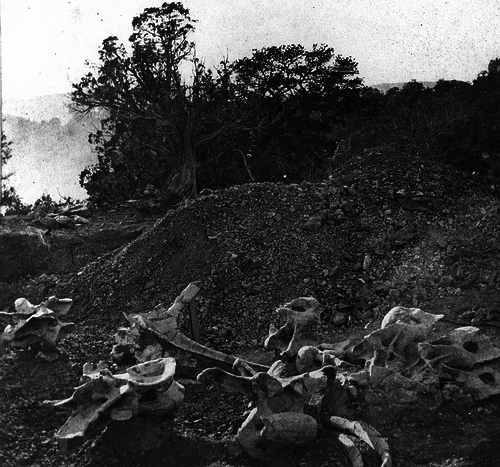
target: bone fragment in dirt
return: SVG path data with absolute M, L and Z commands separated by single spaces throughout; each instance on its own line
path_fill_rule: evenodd
M 382 461 L 381 467 L 392 467 L 392 460 L 387 440 L 383 437 L 373 428 L 366 423 L 355 421 L 351 421 L 341 417 L 333 416 L 321 417 L 321 423 L 326 427 L 350 434 L 355 436 L 363 441 L 373 449 L 380 457 Z M 363 464 L 361 460 L 361 467 Z
M 84 365 L 83 384 L 77 388 L 71 397 L 65 400 L 57 401 L 45 401 L 48 406 L 71 409 L 72 413 L 66 422 L 59 430 L 56 435 L 62 450 L 69 453 L 88 439 L 94 437 L 113 421 L 126 421 L 139 414 L 147 414 L 161 418 L 171 413 L 182 404 L 184 397 L 184 387 L 174 380 L 175 368 L 175 361 L 172 357 L 152 361 L 134 366 L 128 369 L 126 373 L 113 375 L 103 363 L 96 366 L 89 364 Z
M 500 394 L 500 349 L 493 345 L 489 337 L 482 334 L 478 328 L 469 326 L 456 329 L 436 340 L 419 344 L 420 355 L 427 366 L 432 369 L 439 375 L 443 375 L 447 384 L 455 384 L 463 392 L 471 395 L 473 399 L 479 401 Z
M 436 315 L 425 312 L 418 308 L 409 308 L 398 306 L 391 309 L 385 316 L 381 324 L 382 329 L 394 323 L 400 323 L 409 324 L 421 327 L 427 330 L 432 329 L 437 321 L 438 321 L 445 316 L 441 314 Z
M 124 315 L 131 325 L 128 331 L 122 328 L 114 339 L 118 342 L 111 353 L 115 358 L 119 358 L 128 353 L 138 359 L 142 357 L 145 362 L 151 355 L 158 356 L 170 355 L 176 358 L 179 371 L 189 376 L 195 376 L 204 368 L 215 365 L 231 370 L 236 360 L 236 357 L 215 350 L 198 343 L 189 338 L 181 332 L 180 328 L 183 317 L 182 311 L 190 301 L 194 299 L 200 289 L 199 282 L 193 282 L 187 286 L 175 300 L 173 305 L 167 310 L 161 303 L 150 312 Z M 149 350 L 141 342 L 144 331 L 155 336 L 156 341 L 148 344 Z M 257 371 L 268 371 L 267 366 L 254 363 L 246 362 Z
M 8 348 L 26 349 L 31 348 L 38 350 L 41 358 L 50 361 L 57 359 L 59 355 L 58 342 L 74 330 L 74 324 L 61 322 L 58 318 L 66 315 L 72 304 L 72 299 L 59 299 L 51 296 L 48 300 L 38 305 L 34 305 L 24 298 L 17 299 L 15 303 L 15 313 L 0 312 L 0 321 L 7 324 L 0 337 L 0 353 Z
M 272 325 L 264 345 L 266 349 L 281 351 L 280 358 L 284 360 L 290 359 L 296 356 L 300 348 L 307 345 L 317 345 L 318 337 L 315 331 L 316 326 L 320 323 L 320 314 L 319 303 L 314 297 L 301 297 L 295 299 L 279 308 L 274 312 L 279 316 L 286 316 L 286 323 L 278 329 Z
M 435 324 L 444 315 L 434 315 L 423 311 L 417 308 L 407 308 L 398 306 L 390 310 L 384 318 L 380 329 L 374 331 L 368 335 L 358 344 L 347 350 L 347 358 L 351 361 L 369 360 L 373 358 L 376 348 L 379 352 L 379 356 L 387 361 L 392 361 L 396 360 L 405 364 L 412 364 L 418 357 L 418 344 L 428 339 Z M 386 362 L 377 364 L 383 367 Z
M 278 361 L 265 373 L 256 373 L 252 368 L 236 361 L 236 365 L 243 375 L 238 377 L 219 368 L 210 368 L 205 370 L 198 375 L 198 380 L 204 384 L 216 384 L 227 391 L 240 393 L 251 399 L 254 406 L 238 432 L 236 439 L 247 453 L 254 458 L 266 460 L 280 454 L 282 446 L 298 445 L 309 443 L 317 436 L 317 421 L 311 416 L 304 413 L 305 405 L 311 402 L 313 395 L 325 394 L 335 382 L 335 367 L 327 366 L 316 371 L 291 377 L 281 377 L 285 365 L 282 361 Z
M 452 376 L 453 379 L 461 389 L 464 392 L 471 395 L 474 400 L 478 401 L 486 399 L 500 394 L 500 362 L 481 366 L 472 370 L 466 371 L 443 366 L 443 371 Z
M 60 318 L 66 315 L 72 305 L 72 300 L 68 298 L 60 299 L 54 296 L 52 296 L 44 302 L 38 305 L 31 304 L 26 298 L 20 298 L 15 301 L 14 305 L 15 311 L 13 312 L 0 312 L 0 324 L 7 325 L 13 325 L 18 323 L 21 318 L 25 320 L 38 312 L 41 308 L 43 306 L 53 312 L 55 317 Z
M 299 349 L 295 363 L 295 366 L 299 374 L 318 369 L 326 365 L 330 365 L 337 366 L 346 362 L 341 362 L 340 357 L 343 357 L 345 353 L 341 345 L 346 343 L 340 343 L 340 345 L 336 347 L 332 345 L 323 350 L 325 344 L 319 345 L 318 347 L 312 346 L 305 346 Z
M 440 362 L 450 367 L 466 370 L 470 370 L 480 364 L 498 360 L 500 360 L 500 349 L 494 346 L 489 337 L 481 333 L 478 328 L 471 326 L 456 328 L 446 335 L 429 343 L 421 343 L 420 348 L 422 356 L 428 360 L 439 357 Z
M 349 459 L 351 463 L 352 467 L 364 467 L 364 464 L 362 458 L 361 452 L 349 436 L 342 433 L 338 435 L 338 439 L 342 445 L 345 453 Z
M 423 395 L 427 402 L 440 403 L 442 383 L 454 385 L 464 393 L 469 394 L 476 400 L 481 400 L 500 393 L 500 349 L 476 327 L 468 326 L 454 329 L 447 334 L 433 341 L 429 341 L 433 326 L 444 315 L 433 315 L 416 308 L 395 307 L 387 314 L 382 323 L 382 327 L 368 335 L 362 342 L 348 349 L 346 358 L 350 361 L 364 364 L 365 370 L 350 377 L 361 382 L 362 373 L 366 374 L 371 388 L 383 389 L 396 403 L 415 402 Z

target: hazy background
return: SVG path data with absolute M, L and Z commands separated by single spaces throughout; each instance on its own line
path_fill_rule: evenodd
M 441 78 L 471 81 L 494 58 L 500 55 L 500 0 L 238 0 L 187 0 L 182 2 L 199 22 L 193 38 L 197 45 L 198 56 L 203 57 L 208 65 L 218 63 L 226 54 L 230 60 L 250 54 L 253 48 L 290 43 L 300 43 L 308 47 L 315 43 L 327 43 L 342 55 L 351 56 L 359 63 L 360 74 L 368 85 L 410 81 L 435 81 Z M 131 19 L 146 7 L 161 5 L 164 0 L 1 0 L 3 88 L 4 113 L 9 116 L 5 126 L 8 138 L 14 141 L 14 158 L 6 169 L 17 171 L 12 183 L 25 200 L 31 202 L 44 192 L 82 197 L 86 194 L 78 185 L 78 173 L 94 158 L 86 142 L 87 122 L 81 132 L 74 130 L 71 144 L 67 132 L 58 133 L 52 126 L 52 132 L 60 139 L 43 138 L 43 131 L 36 131 L 37 137 L 28 138 L 19 128 L 19 121 L 12 117 L 22 117 L 40 122 L 55 117 L 59 118 L 63 127 L 71 118 L 62 105 L 63 98 L 32 99 L 39 96 L 67 93 L 85 72 L 84 60 L 96 61 L 98 49 L 104 38 L 114 34 L 125 43 L 131 32 Z

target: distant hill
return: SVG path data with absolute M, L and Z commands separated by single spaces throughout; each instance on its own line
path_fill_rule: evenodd
M 379 90 L 384 93 L 385 93 L 390 89 L 396 87 L 401 88 L 407 83 L 405 82 L 400 82 L 396 83 L 383 83 L 369 86 L 371 87 Z M 427 88 L 431 88 L 435 86 L 436 82 L 437 81 L 422 81 L 424 82 L 420 82 Z
M 47 121 L 55 117 L 59 118 L 62 123 L 67 123 L 72 117 L 67 105 L 71 102 L 68 94 L 51 94 L 28 99 L 8 99 L 3 102 L 3 111 L 5 115 L 20 117 L 36 122 Z

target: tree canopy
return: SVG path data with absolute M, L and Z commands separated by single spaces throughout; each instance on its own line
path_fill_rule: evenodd
M 165 197 L 177 200 L 196 193 L 198 177 L 210 185 L 227 169 L 226 174 L 242 173 L 242 158 L 237 155 L 251 152 L 255 160 L 264 158 L 270 140 L 279 140 L 279 135 L 301 115 L 310 117 L 313 111 L 340 115 L 341 109 L 346 107 L 351 92 L 359 87 L 361 81 L 356 77 L 357 65 L 352 59 L 335 55 L 331 47 L 320 45 L 307 50 L 302 45 L 289 45 L 255 50 L 251 57 L 230 62 L 226 59 L 215 69 L 209 69 L 196 56 L 195 45 L 189 38 L 195 26 L 188 9 L 178 2 L 147 9 L 132 21 L 133 31 L 127 47 L 119 42 L 117 37 L 109 37 L 103 41 L 99 54 L 99 64 L 89 65 L 90 71 L 73 85 L 72 99 L 74 108 L 83 113 L 99 108 L 107 110 L 101 129 L 89 137 L 98 154 L 98 164 L 82 173 L 81 182 L 90 191 L 107 186 L 106 197 L 121 192 L 128 196 L 150 184 L 160 189 Z M 219 175 L 210 177 L 214 160 L 218 161 Z M 203 174 L 197 174 L 201 166 Z
M 195 195 L 199 187 L 218 188 L 251 181 L 298 181 L 304 178 L 324 177 L 340 159 L 376 147 L 391 147 L 405 155 L 427 154 L 455 160 L 470 168 L 499 153 L 498 126 L 500 59 L 492 60 L 487 70 L 480 73 L 473 83 L 440 80 L 433 89 L 413 80 L 384 94 L 364 85 L 358 75 L 358 65 L 354 59 L 336 54 L 333 48 L 325 44 L 317 44 L 308 49 L 298 43 L 254 49 L 251 55 L 232 61 L 225 59 L 211 70 L 197 57 L 195 44 L 190 39 L 196 23 L 182 3 L 177 2 L 147 9 L 132 20 L 133 32 L 125 46 L 115 36 L 103 40 L 97 65 L 88 63 L 89 72 L 73 85 L 72 99 L 74 108 L 82 113 L 101 109 L 101 128 L 88 137 L 98 155 L 98 163 L 82 172 L 80 182 L 96 202 L 115 201 L 154 192 L 168 204 Z

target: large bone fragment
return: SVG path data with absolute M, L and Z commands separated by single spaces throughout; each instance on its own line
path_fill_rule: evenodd
M 342 433 L 338 435 L 338 439 L 342 445 L 344 449 L 345 453 L 349 459 L 352 467 L 364 467 L 364 462 L 363 464 L 362 456 L 360 451 L 356 445 L 349 436 Z
M 453 376 L 454 380 L 461 388 L 463 392 L 471 395 L 473 399 L 477 401 L 486 399 L 500 394 L 500 362 L 479 367 L 470 371 L 465 371 L 451 368 L 447 368 L 443 364 L 443 371 L 446 371 Z
M 478 328 L 471 326 L 457 328 L 446 335 L 429 343 L 422 343 L 420 349 L 422 356 L 427 360 L 438 358 L 440 362 L 454 368 L 469 370 L 480 364 L 496 360 L 500 360 L 500 349 L 494 346 L 490 339 L 486 336 L 482 334 Z
M 7 325 L 0 336 L 0 352 L 8 347 L 22 349 L 34 348 L 39 351 L 39 355 L 46 360 L 55 360 L 58 356 L 57 343 L 74 330 L 74 324 L 61 322 L 58 317 L 65 316 L 72 304 L 72 299 L 59 299 L 51 296 L 48 300 L 38 305 L 34 305 L 24 298 L 17 299 L 15 303 L 15 313 L 0 312 L 0 321 Z
M 286 317 L 286 323 L 278 329 L 272 325 L 264 345 L 266 349 L 281 351 L 280 358 L 286 361 L 296 356 L 300 348 L 307 345 L 313 346 L 318 342 L 318 337 L 315 331 L 316 326 L 320 323 L 320 316 L 319 303 L 314 297 L 299 297 L 276 309 L 275 314 Z
M 395 307 L 385 316 L 381 328 L 368 335 L 358 344 L 347 350 L 347 357 L 350 361 L 364 365 L 364 370 L 349 377 L 361 383 L 367 377 L 370 388 L 384 391 L 385 397 L 390 398 L 396 403 L 411 403 L 425 400 L 435 403 L 441 401 L 440 387 L 443 383 L 458 386 L 465 393 L 469 394 L 477 401 L 500 393 L 500 349 L 494 345 L 488 337 L 482 334 L 479 329 L 471 326 L 456 328 L 440 338 L 430 341 L 431 332 L 435 324 L 444 315 L 433 315 L 416 308 Z M 317 361 L 318 357 L 313 353 L 309 357 L 306 352 L 304 356 Z
M 373 359 L 378 352 L 379 362 L 378 366 L 384 366 L 390 362 L 393 367 L 395 361 L 405 365 L 413 364 L 419 357 L 418 352 L 418 343 L 423 342 L 428 339 L 435 324 L 444 315 L 434 315 L 415 308 L 395 307 L 389 311 L 384 318 L 380 329 L 374 331 L 365 337 L 362 342 L 350 348 L 347 353 L 350 360 L 355 361 L 367 361 Z
M 294 446 L 311 442 L 317 435 L 317 422 L 313 417 L 304 412 L 306 405 L 310 403 L 314 395 L 326 393 L 335 382 L 336 369 L 330 365 L 316 371 L 291 377 L 282 377 L 281 374 L 285 367 L 284 362 L 278 361 L 265 373 L 257 373 L 240 362 L 235 362 L 241 373 L 247 373 L 247 375 L 236 376 L 219 368 L 208 368 L 198 375 L 198 380 L 204 384 L 216 384 L 228 391 L 241 393 L 252 400 L 253 408 L 239 430 L 236 439 L 247 453 L 251 456 L 258 459 L 268 459 L 282 452 L 283 446 Z
M 126 373 L 113 375 L 103 363 L 96 367 L 88 364 L 84 366 L 83 384 L 77 388 L 70 398 L 59 401 L 47 401 L 48 405 L 72 410 L 72 414 L 56 435 L 62 450 L 68 452 L 79 446 L 88 439 L 99 433 L 113 421 L 126 421 L 139 414 L 146 414 L 162 417 L 172 412 L 182 404 L 184 397 L 184 390 L 183 386 L 174 381 L 175 367 L 175 358 L 164 358 L 137 365 L 128 369 Z
M 419 344 L 420 353 L 427 366 L 434 369 L 445 381 L 458 385 L 465 393 L 469 394 L 476 400 L 481 400 L 495 395 L 500 394 L 500 349 L 495 346 L 487 336 L 482 335 L 480 329 L 470 326 L 455 329 L 446 335 L 436 340 Z
M 200 289 L 199 282 L 193 282 L 187 286 L 175 300 L 173 305 L 167 309 L 161 304 L 155 307 L 151 312 L 124 315 L 131 325 L 129 330 L 121 329 L 116 338 L 117 344 L 112 352 L 114 358 L 121 357 L 128 353 L 133 356 L 139 361 L 145 361 L 153 356 L 171 356 L 176 358 L 180 374 L 191 377 L 195 377 L 204 368 L 215 365 L 231 371 L 236 360 L 236 357 L 212 349 L 194 341 L 182 333 L 180 329 L 183 317 L 183 311 L 186 306 L 196 295 Z M 157 338 L 145 345 L 142 343 L 144 331 Z M 268 366 L 247 362 L 254 369 L 260 371 L 268 371 Z
M 398 306 L 391 309 L 385 316 L 381 324 L 382 329 L 394 323 L 403 323 L 417 326 L 424 329 L 426 331 L 430 331 L 438 321 L 445 316 L 441 314 L 435 315 L 424 311 L 418 308 L 409 308 Z
M 388 444 L 386 438 L 382 437 L 374 428 L 365 423 L 356 421 L 351 421 L 341 417 L 333 416 L 326 417 L 322 417 L 321 421 L 323 425 L 329 428 L 353 435 L 365 442 L 369 446 L 378 454 L 382 461 L 381 467 L 392 467 L 392 460 Z M 363 466 L 360 456 L 354 455 L 352 457 L 353 464 Z

